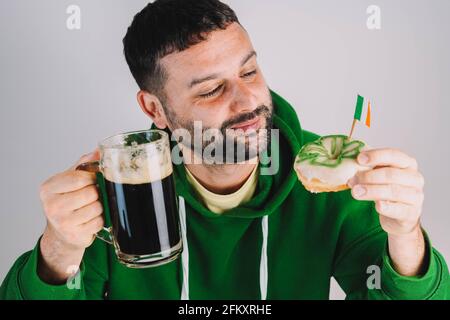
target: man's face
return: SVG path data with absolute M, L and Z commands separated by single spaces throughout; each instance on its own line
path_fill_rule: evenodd
M 273 109 L 271 95 L 257 62 L 256 54 L 246 31 L 238 23 L 233 23 L 224 30 L 213 31 L 208 36 L 206 40 L 183 51 L 173 53 L 162 58 L 160 62 L 166 72 L 168 77 L 164 90 L 166 98 L 165 107 L 168 126 L 171 131 L 182 128 L 188 130 L 192 135 L 194 130 L 194 121 L 201 122 L 203 131 L 210 129 L 219 129 L 223 134 L 225 139 L 233 137 L 237 143 L 245 146 L 246 158 L 259 148 L 259 152 L 268 145 L 266 131 L 263 135 L 261 129 L 270 129 Z M 208 143 L 203 141 L 203 150 Z

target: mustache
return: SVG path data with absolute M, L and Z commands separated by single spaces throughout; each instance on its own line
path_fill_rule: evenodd
M 269 107 L 265 105 L 261 105 L 251 112 L 239 115 L 236 117 L 226 121 L 223 123 L 220 130 L 223 132 L 227 129 L 244 122 L 250 121 L 255 119 L 259 116 L 263 116 L 267 118 L 271 117 L 271 111 Z

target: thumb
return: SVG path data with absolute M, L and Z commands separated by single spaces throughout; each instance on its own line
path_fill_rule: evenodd
M 74 170 L 80 165 L 86 163 L 100 160 L 100 152 L 98 148 L 96 148 L 93 152 L 86 154 L 80 157 L 80 159 L 69 169 Z

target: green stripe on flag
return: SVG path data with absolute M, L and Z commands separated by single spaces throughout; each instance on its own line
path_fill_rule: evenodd
M 355 119 L 360 121 L 361 119 L 364 102 L 364 97 L 358 95 L 356 107 L 354 118 Z

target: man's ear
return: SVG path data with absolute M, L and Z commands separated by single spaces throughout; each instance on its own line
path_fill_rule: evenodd
M 146 91 L 142 90 L 137 93 L 137 100 L 143 112 L 151 118 L 156 126 L 160 129 L 164 129 L 168 126 L 168 122 L 163 108 L 159 98 L 152 94 Z

